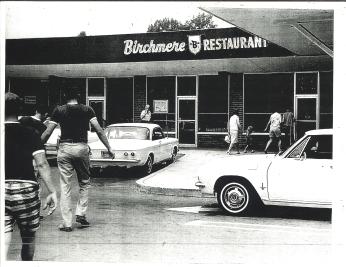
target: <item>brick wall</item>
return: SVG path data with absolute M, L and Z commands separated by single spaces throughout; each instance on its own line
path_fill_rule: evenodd
M 239 117 L 240 123 L 243 130 L 243 123 L 244 119 L 243 112 L 244 111 L 243 106 L 243 74 L 230 74 L 230 94 L 229 109 L 229 113 L 231 117 L 233 114 L 233 110 L 237 109 L 239 113 Z M 241 147 L 245 146 L 245 142 L 246 142 L 245 138 L 240 132 L 239 137 L 239 143 Z
M 133 111 L 134 117 L 134 122 L 140 122 L 140 114 L 141 112 L 144 108 L 146 104 L 146 76 L 134 76 L 134 113 Z

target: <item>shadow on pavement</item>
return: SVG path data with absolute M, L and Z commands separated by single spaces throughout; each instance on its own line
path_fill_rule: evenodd
M 310 208 L 290 207 L 268 206 L 263 207 L 263 208 L 253 212 L 251 215 L 243 216 L 242 217 L 272 218 L 293 219 L 305 220 L 320 221 L 330 221 L 331 223 L 332 210 L 330 209 Z M 228 214 L 220 208 L 218 211 L 206 211 L 202 212 L 207 216 L 233 216 Z M 205 208 L 210 207 L 214 208 L 219 207 L 217 203 L 203 206 Z

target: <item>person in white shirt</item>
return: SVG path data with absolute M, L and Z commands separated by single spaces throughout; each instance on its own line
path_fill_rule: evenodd
M 141 112 L 140 116 L 141 122 L 150 122 L 151 117 L 151 113 L 149 109 L 150 107 L 150 105 L 146 104 L 145 109 Z
M 234 110 L 234 114 L 231 117 L 228 124 L 228 133 L 230 137 L 230 143 L 229 147 L 227 151 L 227 154 L 231 154 L 231 149 L 235 146 L 237 150 L 237 154 L 239 154 L 238 137 L 238 133 L 240 129 L 241 131 L 241 126 L 239 121 L 238 110 Z
M 270 118 L 264 130 L 265 131 L 267 131 L 269 126 L 269 139 L 264 151 L 266 154 L 269 147 L 273 141 L 277 141 L 279 152 L 281 152 L 281 133 L 280 128 L 281 120 L 281 116 L 278 112 L 274 112 L 270 117 Z

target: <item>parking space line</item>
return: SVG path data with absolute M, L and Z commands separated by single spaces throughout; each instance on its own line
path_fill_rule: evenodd
M 309 227 L 310 228 L 305 227 L 303 228 L 291 226 L 277 225 L 257 224 L 243 223 L 225 222 L 209 221 L 199 220 L 195 220 L 184 224 L 188 226 L 209 227 L 213 227 L 233 229 L 251 231 L 273 232 L 274 231 L 290 233 L 314 234 L 321 235 L 331 235 L 331 229 L 324 229 Z
M 176 211 L 192 213 L 207 212 L 214 211 L 218 211 L 221 209 L 217 208 L 207 208 L 200 206 L 195 206 L 191 207 L 186 207 L 172 208 L 168 208 L 165 210 Z

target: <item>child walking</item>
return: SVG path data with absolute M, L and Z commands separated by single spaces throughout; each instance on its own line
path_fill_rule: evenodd
M 246 131 L 246 146 L 243 152 L 246 153 L 247 153 L 248 148 L 250 151 L 251 149 L 251 153 L 254 153 L 253 146 L 253 138 L 252 136 L 253 128 L 252 126 L 248 126 L 247 130 Z

